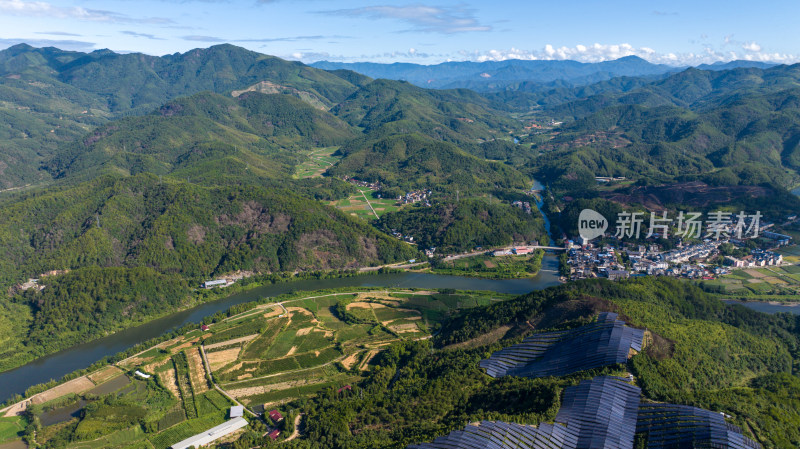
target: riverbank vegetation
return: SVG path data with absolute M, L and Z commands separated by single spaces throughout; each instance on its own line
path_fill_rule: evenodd
M 513 255 L 500 256 L 482 255 L 446 261 L 435 258 L 431 260 L 431 272 L 438 274 L 464 276 L 492 279 L 514 279 L 532 277 L 537 275 L 541 267 L 545 251 L 540 249 L 535 251 L 530 255 L 523 255 L 519 256 Z

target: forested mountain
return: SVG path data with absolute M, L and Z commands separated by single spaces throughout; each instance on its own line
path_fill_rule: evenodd
M 535 162 L 541 174 L 554 181 L 569 174 L 572 182 L 587 184 L 593 176 L 648 177 L 662 182 L 677 179 L 700 179 L 716 184 L 758 184 L 769 182 L 786 187 L 798 183 L 800 128 L 800 66 L 782 66 L 764 71 L 740 68 L 730 72 L 702 72 L 693 69 L 619 96 L 605 94 L 556 106 L 549 110 L 554 116 L 569 114 L 577 119 L 561 127 L 558 135 L 534 146 L 544 155 Z
M 539 217 L 524 213 L 521 209 L 504 207 L 499 203 L 494 203 L 484 199 L 477 198 L 452 203 L 439 202 L 429 207 L 413 207 L 384 215 L 377 226 L 386 233 L 399 232 L 404 235 L 413 236 L 420 247 L 425 248 L 436 247 L 440 253 L 463 252 L 473 250 L 477 247 L 491 248 L 519 243 L 535 242 L 542 239 L 546 245 L 547 238 L 543 223 Z
M 443 189 L 452 192 L 459 188 L 462 192 L 476 192 L 490 190 L 497 188 L 526 188 L 527 178 L 514 168 L 498 162 L 491 162 L 467 153 L 454 144 L 436 140 L 418 133 L 395 135 L 372 140 L 367 138 L 352 141 L 339 150 L 343 156 L 342 160 L 330 169 L 329 173 L 335 176 L 349 175 L 368 181 L 377 181 L 389 188 L 396 188 L 392 196 L 409 190 L 434 188 Z
M 171 101 L 152 113 L 141 117 L 128 117 L 98 128 L 77 142 L 64 148 L 45 163 L 45 167 L 55 179 L 81 174 L 84 178 L 96 175 L 98 171 L 131 174 L 142 172 L 166 174 L 179 170 L 181 175 L 199 174 L 195 168 L 199 165 L 216 163 L 226 167 L 232 164 L 246 165 L 253 170 L 253 176 L 266 177 L 291 176 L 295 150 L 318 146 L 340 145 L 358 134 L 347 124 L 328 113 L 317 109 L 289 95 L 248 92 L 234 98 L 206 92 Z
M 349 123 L 362 129 L 370 135 L 403 134 L 419 132 L 440 140 L 454 142 L 468 146 L 476 144 L 478 140 L 487 140 L 499 135 L 504 135 L 519 125 L 504 113 L 494 109 L 496 105 L 474 92 L 462 89 L 441 91 L 424 89 L 404 82 L 379 79 L 365 85 L 331 110 L 332 113 Z
M 387 64 L 363 62 L 357 63 L 347 63 L 323 61 L 312 63 L 311 66 L 327 70 L 348 69 L 375 78 L 382 78 L 408 81 L 419 86 L 431 88 L 467 88 L 482 92 L 515 89 L 521 84 L 526 83 L 542 86 L 556 81 L 567 85 L 585 85 L 620 76 L 641 76 L 656 75 L 676 71 L 680 68 L 659 64 L 653 64 L 633 55 L 615 60 L 596 63 L 584 63 L 566 60 L 524 60 L 512 59 L 500 61 L 470 62 L 448 62 L 432 65 L 424 65 L 409 63 L 397 63 Z
M 89 265 L 106 266 L 151 267 L 157 271 L 199 280 L 204 277 L 237 270 L 268 272 L 356 267 L 402 260 L 415 256 L 416 250 L 401 242 L 378 232 L 365 223 L 279 186 L 207 187 L 145 173 L 129 177 L 104 176 L 69 188 L 27 195 L 18 200 L 1 206 L 0 245 L 5 256 L 0 262 L 0 282 L 6 284 L 53 269 L 74 269 Z
M 0 128 L 0 187 L 11 187 L 48 180 L 47 173 L 37 170 L 40 161 L 53 155 L 58 147 L 75 141 L 96 126 L 124 116 L 146 114 L 174 98 L 207 90 L 226 95 L 238 89 L 237 93 L 253 90 L 269 93 L 282 93 L 300 98 L 317 108 L 328 108 L 343 100 L 358 88 L 341 76 L 230 45 L 221 45 L 160 57 L 137 54 L 119 54 L 106 50 L 85 53 L 65 51 L 54 48 L 35 48 L 22 44 L 0 51 L 0 115 L 3 119 Z

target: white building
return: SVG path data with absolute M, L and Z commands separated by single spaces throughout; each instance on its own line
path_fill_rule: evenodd
M 240 405 L 236 406 L 232 406 L 230 409 L 230 418 L 243 417 L 244 413 L 244 407 Z
M 221 286 L 223 287 L 228 285 L 228 281 L 225 279 L 219 279 L 217 280 L 205 281 L 203 285 L 204 288 L 211 288 L 217 286 Z
M 237 430 L 247 426 L 248 424 L 247 420 L 242 417 L 238 417 L 210 429 L 202 433 L 198 434 L 172 445 L 171 449 L 187 449 L 193 446 L 197 448 L 211 443 L 216 440 L 232 433 Z

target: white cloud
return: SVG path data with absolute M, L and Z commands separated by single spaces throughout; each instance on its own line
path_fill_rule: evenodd
M 760 52 L 762 48 L 760 45 L 755 42 L 749 42 L 751 43 L 746 43 L 742 45 L 742 48 L 750 52 Z
M 86 21 L 121 23 L 173 24 L 171 19 L 155 17 L 143 18 L 134 18 L 118 13 L 104 10 L 88 9 L 81 7 L 62 7 L 41 1 L 9 0 L 0 0 L 0 12 L 20 16 L 65 18 L 69 18 Z
M 650 62 L 680 66 L 741 60 L 782 63 L 791 63 L 800 62 L 800 55 L 763 51 L 762 47 L 754 42 L 742 45 L 743 52 L 731 50 L 717 50 L 707 45 L 700 53 L 689 52 L 681 53 L 660 53 L 649 47 L 635 47 L 627 43 L 615 44 L 603 44 L 597 43 L 590 45 L 579 44 L 572 47 L 563 46 L 559 47 L 548 44 L 537 50 L 526 50 L 515 48 L 500 50 L 494 49 L 486 51 L 460 51 L 457 59 L 462 59 L 478 61 L 499 61 L 511 59 L 532 60 L 573 60 L 583 62 L 599 62 L 617 59 L 628 56 L 637 56 Z M 730 42 L 730 35 L 726 40 Z
M 392 19 L 401 21 L 411 25 L 411 29 L 404 31 L 429 32 L 447 34 L 482 31 L 490 31 L 493 27 L 479 23 L 472 9 L 462 6 L 434 6 L 417 4 L 400 6 L 388 5 L 377 5 L 358 8 L 320 11 L 321 14 L 354 17 L 364 17 L 378 19 Z

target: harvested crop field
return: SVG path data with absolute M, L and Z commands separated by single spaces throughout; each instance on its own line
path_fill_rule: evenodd
M 219 347 L 226 346 L 238 343 L 248 342 L 258 337 L 260 334 L 253 334 L 242 337 L 225 341 L 204 346 L 205 350 L 213 349 Z
M 388 328 L 397 333 L 403 333 L 414 332 L 419 331 L 418 325 L 411 323 L 406 324 L 392 325 Z
M 175 367 L 171 366 L 168 369 L 159 373 L 158 374 L 162 384 L 177 398 L 180 398 L 180 391 L 177 383 Z
M 355 308 L 359 308 L 368 309 L 372 308 L 371 303 L 358 301 L 360 302 L 353 302 L 347 305 L 346 308 L 348 310 Z
M 302 379 L 291 381 L 244 388 L 227 390 L 230 395 L 236 398 L 243 397 L 252 396 L 273 391 L 278 391 L 305 385 L 322 382 L 325 379 L 320 378 L 318 379 Z
M 208 383 L 206 379 L 206 373 L 199 348 L 193 348 L 185 352 L 190 370 L 190 379 L 192 384 L 193 390 L 195 394 L 203 393 L 209 390 Z
M 211 353 L 207 353 L 207 357 L 209 365 L 211 370 L 214 371 L 224 366 L 237 360 L 241 349 L 240 347 L 230 349 Z
M 99 384 L 107 381 L 121 374 L 124 372 L 115 366 L 108 366 L 96 372 L 89 375 L 89 379 L 96 384 Z

